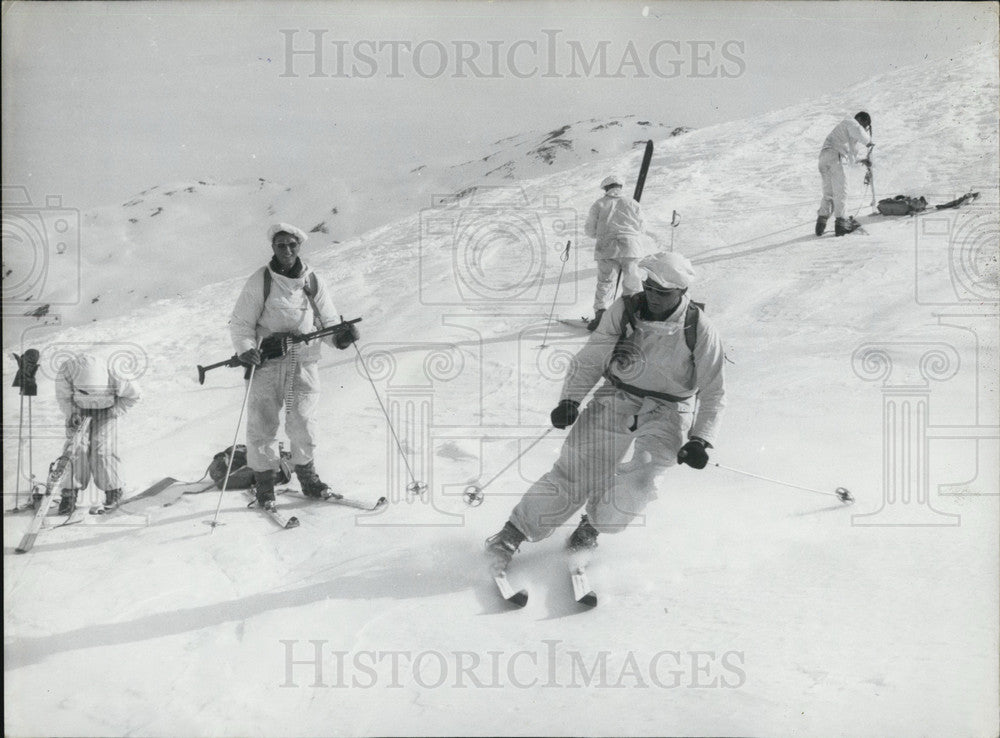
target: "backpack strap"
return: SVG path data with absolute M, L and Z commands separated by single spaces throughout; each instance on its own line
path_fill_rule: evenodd
M 634 295 L 625 297 L 623 303 L 624 309 L 622 327 L 618 340 L 612 353 L 612 358 L 605 370 L 604 377 L 615 387 L 638 397 L 650 397 L 673 402 L 684 402 L 695 395 L 683 397 L 639 388 L 624 382 L 615 375 L 611 369 L 615 356 L 619 353 L 628 337 L 628 329 L 631 325 L 634 334 L 638 316 L 645 304 L 643 292 Z M 696 344 L 699 314 L 705 305 L 690 300 L 685 313 L 684 330 L 685 342 L 694 360 L 694 348 Z
M 639 313 L 645 305 L 644 293 L 637 293 L 624 298 L 624 319 L 616 348 L 626 339 L 629 326 L 634 333 Z M 685 342 L 693 357 L 696 343 L 700 311 L 704 310 L 704 303 L 689 301 L 686 311 L 684 322 L 684 330 Z
M 697 339 L 697 332 L 700 312 L 704 309 L 704 303 L 698 303 L 690 300 L 685 316 L 684 331 L 686 345 L 693 356 Z
M 314 271 L 310 270 L 303 289 L 313 311 L 314 323 L 317 328 L 325 328 L 320 317 L 320 313 L 314 299 L 318 291 L 318 280 Z M 265 266 L 263 278 L 263 298 L 261 314 L 258 318 L 258 323 L 263 314 L 264 306 L 269 296 L 273 279 L 269 267 Z

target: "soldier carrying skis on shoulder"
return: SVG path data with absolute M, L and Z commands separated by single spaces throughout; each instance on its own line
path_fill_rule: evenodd
M 638 202 L 632 198 L 623 195 L 623 179 L 616 175 L 610 175 L 600 183 L 606 193 L 591 206 L 585 226 L 586 236 L 596 239 L 594 256 L 598 271 L 594 303 L 595 316 L 587 325 L 588 331 L 594 331 L 600 323 L 603 315 L 615 297 L 617 276 L 622 276 L 624 296 L 640 292 L 642 288 L 637 265 L 641 255 L 640 241 L 645 229 L 641 208 Z
M 503 572 L 523 540 L 538 541 L 548 537 L 583 507 L 586 513 L 567 542 L 571 552 L 595 548 L 598 534 L 621 532 L 655 497 L 656 477 L 679 462 L 700 470 L 707 465 L 709 449 L 716 437 L 725 395 L 723 369 L 725 358 L 721 339 L 708 317 L 685 295 L 695 275 L 689 260 L 677 253 L 663 252 L 644 258 L 639 265 L 645 272 L 641 293 L 617 300 L 574 360 L 566 378 L 558 406 L 551 412 L 551 424 L 559 429 L 572 426 L 554 466 L 528 489 L 504 526 L 485 543 L 495 571 Z M 579 406 L 602 377 L 606 380 L 581 412 Z M 629 463 L 621 463 L 632 444 L 635 450 Z
M 858 225 L 854 219 L 846 217 L 846 180 L 843 165 L 845 159 L 852 164 L 860 163 L 871 169 L 870 151 L 873 146 L 871 136 L 871 117 L 867 112 L 861 111 L 851 118 L 841 121 L 828 135 L 820 151 L 818 165 L 822 180 L 822 198 L 818 213 L 815 232 L 820 237 L 825 231 L 828 219 L 832 213 L 835 218 L 835 236 L 841 236 L 856 230 Z M 857 149 L 860 144 L 867 147 L 866 157 L 859 161 Z
M 71 515 L 76 508 L 79 492 L 86 489 L 92 476 L 96 486 L 105 493 L 104 509 L 114 509 L 121 502 L 123 484 L 119 470 L 120 460 L 118 455 L 117 434 L 118 419 L 137 403 L 140 396 L 137 383 L 120 375 L 113 361 L 95 351 L 77 351 L 63 362 L 57 372 L 55 386 L 57 402 L 66 419 L 66 436 L 72 437 L 86 416 L 91 419 L 87 434 L 76 455 L 71 461 L 71 472 L 67 479 L 72 486 L 62 488 L 58 512 L 62 515 Z
M 288 341 L 290 336 L 301 335 L 338 323 L 339 317 L 325 283 L 299 256 L 299 250 L 308 237 L 302 230 L 284 222 L 269 227 L 268 237 L 273 253 L 269 263 L 251 274 L 238 299 L 229 323 L 235 351 L 243 363 L 256 367 L 249 392 L 246 440 L 248 464 L 254 472 L 257 502 L 263 507 L 273 506 L 275 481 L 279 465 L 277 434 L 282 406 L 286 411 L 286 430 L 291 446 L 291 461 L 305 496 L 321 498 L 331 493 L 319 477 L 314 466 L 315 436 L 315 416 L 320 390 L 318 365 L 320 344 Z M 328 337 L 330 344 L 339 349 L 346 349 L 360 337 L 355 325 L 347 323 L 342 330 Z

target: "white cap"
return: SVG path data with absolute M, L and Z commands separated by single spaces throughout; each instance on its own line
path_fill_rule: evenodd
M 308 238 L 307 234 L 300 229 L 292 225 L 285 223 L 276 223 L 268 228 L 268 238 L 269 242 L 273 242 L 274 237 L 279 233 L 286 233 L 295 237 L 300 245 L 305 242 Z
M 664 288 L 673 289 L 686 289 L 694 281 L 695 272 L 691 263 L 687 258 L 677 252 L 661 252 L 645 257 L 639 262 L 639 266 L 645 273 L 643 280 L 648 279 Z
M 600 187 L 605 188 L 612 186 L 618 186 L 620 187 L 624 185 L 622 178 L 617 175 L 611 175 L 602 180 Z

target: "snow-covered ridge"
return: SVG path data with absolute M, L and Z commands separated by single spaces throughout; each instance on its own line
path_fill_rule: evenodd
M 461 197 L 478 186 L 536 178 L 541 173 L 554 174 L 585 162 L 617 156 L 649 138 L 676 135 L 689 129 L 628 117 L 618 119 L 581 121 L 546 133 L 522 133 L 494 143 L 489 154 L 472 162 L 425 165 L 402 177 L 390 188 L 366 181 L 363 172 L 351 177 L 351 186 L 320 181 L 299 188 L 262 179 L 225 182 L 203 179 L 153 185 L 117 205 L 69 213 L 74 224 L 68 236 L 69 249 L 56 249 L 56 235 L 9 240 L 4 249 L 3 275 L 5 296 L 25 304 L 21 314 L 50 322 L 56 314 L 64 326 L 100 320 L 251 270 L 259 260 L 253 245 L 260 243 L 268 225 L 276 221 L 294 222 L 311 234 L 312 247 L 326 248 L 343 240 L 376 216 L 391 222 L 427 206 L 435 195 L 452 194 Z M 45 276 L 33 274 L 40 250 L 50 260 Z

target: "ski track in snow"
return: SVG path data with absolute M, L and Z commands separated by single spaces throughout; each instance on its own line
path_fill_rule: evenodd
M 561 551 L 567 530 L 521 549 L 509 576 L 532 594 L 524 610 L 509 613 L 487 575 L 480 549 L 528 485 L 554 461 L 564 434 L 556 430 L 487 488 L 484 505 L 470 510 L 459 499 L 465 485 L 489 480 L 546 428 L 569 356 L 587 339 L 584 332 L 554 323 L 539 350 L 567 232 L 548 220 L 537 282 L 547 300 L 466 305 L 455 294 L 455 269 L 474 268 L 454 256 L 454 233 L 421 234 L 427 213 L 414 214 L 330 248 L 307 244 L 302 257 L 329 280 L 345 317 L 363 316 L 361 349 L 383 400 L 434 388 L 433 422 L 429 500 L 408 500 L 386 471 L 396 460 L 381 410 L 353 351 L 323 351 L 318 470 L 339 492 L 370 501 L 386 494 L 392 504 L 373 515 L 285 496 L 279 506 L 301 519 L 299 529 L 281 530 L 234 491 L 222 500 L 219 529 L 208 528 L 219 499 L 217 489 L 144 510 L 148 525 L 124 515 L 43 532 L 30 555 L 12 554 L 28 516 L 5 515 L 5 721 L 9 735 L 539 734 L 980 735 L 996 731 L 997 448 L 982 441 L 972 463 L 964 451 L 933 455 L 933 489 L 961 478 L 974 496 L 933 496 L 935 510 L 961 516 L 961 525 L 925 528 L 852 526 L 852 516 L 877 511 L 882 503 L 882 393 L 852 370 L 852 353 L 866 342 L 943 343 L 984 375 L 931 384 L 932 423 L 995 423 L 997 331 L 956 330 L 914 298 L 916 281 L 925 280 L 931 302 L 951 289 L 920 256 L 920 219 L 863 218 L 867 235 L 811 237 L 819 185 L 815 162 L 819 144 L 842 112 L 862 107 L 874 112 L 877 192 L 923 194 L 934 204 L 979 187 L 979 203 L 941 216 L 958 229 L 997 222 L 996 56 L 984 51 L 953 62 L 900 70 L 842 92 L 770 114 L 657 140 L 642 203 L 662 247 L 669 246 L 672 211 L 683 214 L 674 245 L 699 266 L 695 298 L 704 300 L 728 347 L 728 410 L 712 461 L 830 491 L 845 485 L 858 500 L 853 506 L 715 468 L 671 470 L 643 519 L 622 536 L 604 537 L 588 573 L 601 605 L 588 611 L 574 605 Z M 240 372 L 222 367 L 199 386 L 194 367 L 231 356 L 226 320 L 247 275 L 243 273 L 92 324 L 37 329 L 26 339 L 42 351 L 33 464 L 38 475 L 60 447 L 63 426 L 53 398 L 51 357 L 62 344 L 101 342 L 133 345 L 144 398 L 120 425 L 120 453 L 132 494 L 163 478 L 198 479 L 214 453 L 230 444 L 243 387 Z M 534 204 L 548 197 L 576 213 L 578 230 L 606 170 L 636 172 L 639 150 L 519 183 Z M 595 273 L 588 239 L 577 233 L 560 285 L 557 316 L 588 315 Z M 485 246 L 482 278 L 494 287 L 525 278 L 531 264 L 501 262 L 497 244 Z M 4 404 L 5 491 L 15 487 L 17 402 Z M 857 167 L 848 171 L 851 211 L 870 212 Z M 321 687 L 311 663 L 288 665 L 286 648 L 305 663 L 313 641 L 322 643 Z M 246 242 L 271 219 L 258 214 L 232 233 Z M 652 684 L 648 665 L 664 652 L 658 677 L 674 686 Z M 459 224 L 468 202 L 437 213 Z M 588 683 L 580 670 L 604 663 L 601 679 Z M 423 439 L 403 433 L 404 448 L 416 449 Z M 3 363 L 4 387 L 13 380 L 12 362 Z

